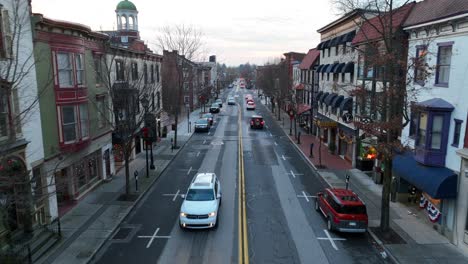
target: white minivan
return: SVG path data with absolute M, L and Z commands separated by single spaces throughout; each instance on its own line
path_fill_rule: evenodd
M 219 207 L 221 203 L 221 186 L 215 173 L 197 173 L 194 177 L 186 194 L 181 196 L 184 200 L 181 206 L 179 218 L 179 224 L 181 228 L 191 228 L 198 229 L 217 227 L 218 213 Z

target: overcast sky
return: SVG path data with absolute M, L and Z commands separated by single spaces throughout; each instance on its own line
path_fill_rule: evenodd
M 157 29 L 162 26 L 185 23 L 197 26 L 204 32 L 206 47 L 210 54 L 216 54 L 218 62 L 230 65 L 237 65 L 247 62 L 261 64 L 288 51 L 306 52 L 318 44 L 320 37 L 316 30 L 335 19 L 337 14 L 333 9 L 329 0 L 236 0 L 232 1 L 220 0 L 204 0 L 200 1 L 188 0 L 132 0 L 138 10 L 139 28 L 141 37 L 151 48 L 156 49 L 153 45 Z M 107 30 L 116 28 L 115 8 L 120 0 L 32 0 L 33 12 L 41 13 L 50 18 L 76 22 L 90 26 L 94 30 Z

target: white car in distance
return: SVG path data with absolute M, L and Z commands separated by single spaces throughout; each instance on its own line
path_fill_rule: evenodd
M 215 173 L 199 173 L 194 176 L 186 194 L 181 196 L 184 200 L 181 206 L 179 218 L 179 224 L 181 228 L 190 228 L 197 229 L 212 228 L 217 226 L 219 205 L 221 204 L 221 186 Z

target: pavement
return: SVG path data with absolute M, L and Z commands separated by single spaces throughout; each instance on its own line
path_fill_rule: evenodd
M 406 264 L 413 263 L 468 263 L 468 257 L 447 239 L 435 230 L 428 220 L 425 212 L 417 207 L 397 202 L 391 202 L 390 206 L 391 228 L 398 238 L 390 241 L 377 231 L 380 223 L 380 216 L 382 185 L 378 184 L 367 174 L 357 169 L 352 169 L 350 162 L 343 160 L 340 156 L 329 153 L 325 145 L 319 146 L 319 139 L 315 136 L 307 133 L 297 126 L 298 131 L 302 131 L 299 145 L 293 131 L 289 139 L 317 171 L 322 178 L 332 187 L 344 188 L 346 175 L 349 174 L 350 178 L 349 187 L 366 203 L 369 220 L 369 233 L 383 250 L 382 255 L 396 263 Z M 285 133 L 289 134 L 290 130 L 289 115 L 281 110 L 280 121 L 277 120 L 277 111 L 275 121 L 281 126 Z M 314 143 L 313 156 L 310 157 L 310 143 Z M 320 169 L 320 165 L 324 165 L 324 169 Z M 261 100 L 264 105 L 265 100 Z
M 170 131 L 167 137 L 162 139 L 153 149 L 156 170 L 150 170 L 150 175 L 146 178 L 146 160 L 144 151 L 138 154 L 130 164 L 131 180 L 131 186 L 133 201 L 119 199 L 125 192 L 125 169 L 121 168 L 110 181 L 104 181 L 83 198 L 71 209 L 66 212 L 60 219 L 62 238 L 48 253 L 39 259 L 37 263 L 77 264 L 88 263 L 121 222 L 144 195 L 147 190 L 156 182 L 167 167 L 183 148 L 186 143 L 192 136 L 194 120 L 199 119 L 200 109 L 197 109 L 190 114 L 190 119 L 192 126 L 190 133 L 188 129 L 187 115 L 182 113 L 178 127 L 178 145 L 182 147 L 178 149 L 171 149 L 171 140 L 174 136 L 174 131 Z M 135 179 L 133 175 L 133 171 L 139 171 L 138 184 L 138 191 L 135 190 Z

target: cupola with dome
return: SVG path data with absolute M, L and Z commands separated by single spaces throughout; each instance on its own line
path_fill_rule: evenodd
M 138 12 L 136 7 L 132 2 L 127 0 L 123 0 L 117 4 L 116 10 L 115 10 L 117 18 L 117 30 L 120 31 L 138 31 Z

